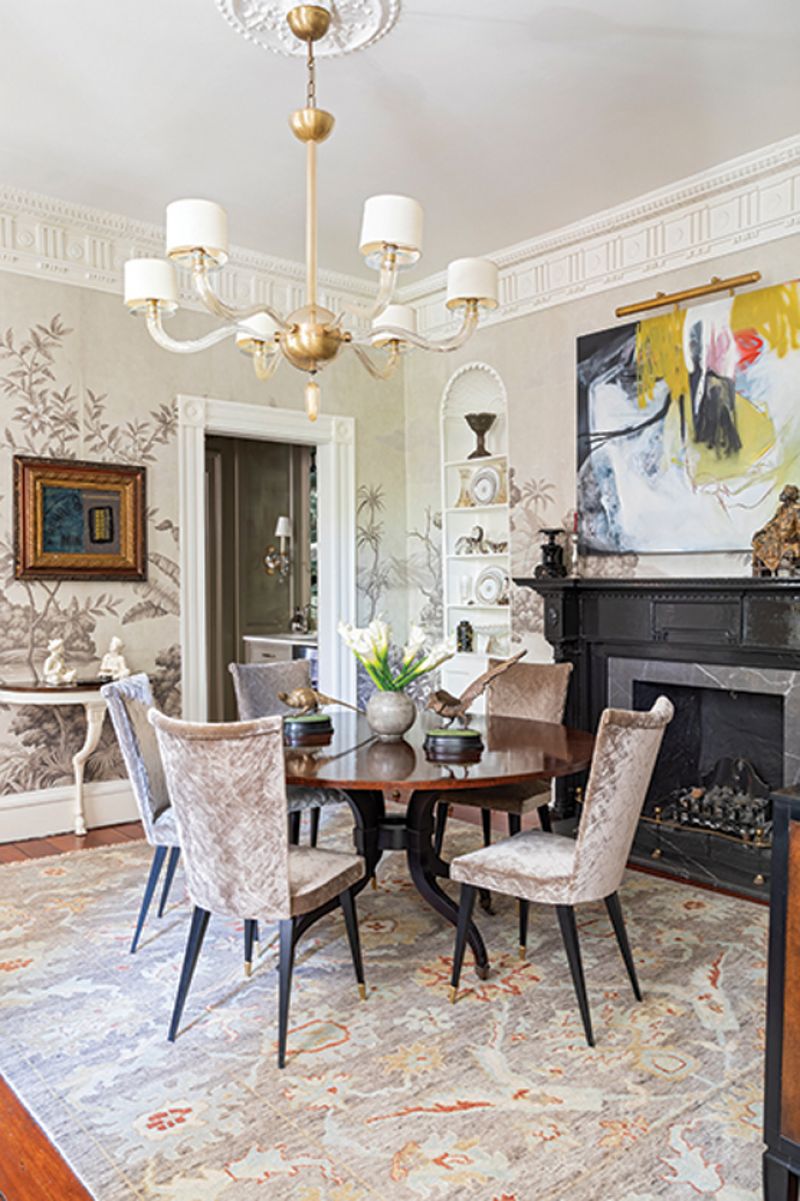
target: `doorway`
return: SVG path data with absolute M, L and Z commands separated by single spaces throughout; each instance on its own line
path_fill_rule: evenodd
M 356 600 L 355 553 L 355 423 L 353 418 L 323 415 L 313 424 L 300 412 L 186 395 L 178 397 L 178 428 L 181 595 L 181 625 L 183 712 L 188 720 L 207 721 L 209 714 L 208 556 L 206 513 L 206 437 L 218 436 L 315 448 L 317 511 L 317 634 L 320 690 L 346 701 L 355 701 L 355 661 L 336 633 L 339 620 L 354 621 Z

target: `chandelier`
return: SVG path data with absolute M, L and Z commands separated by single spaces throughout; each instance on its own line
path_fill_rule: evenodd
M 483 258 L 461 258 L 448 266 L 446 306 L 452 310 L 463 310 L 460 329 L 451 337 L 436 341 L 418 334 L 414 308 L 394 301 L 399 272 L 419 261 L 422 241 L 422 208 L 416 200 L 400 195 L 376 195 L 365 201 L 359 248 L 367 264 L 379 272 L 377 292 L 372 306 L 347 305 L 338 314 L 320 305 L 318 296 L 317 229 L 317 146 L 333 131 L 334 116 L 316 105 L 314 44 L 328 32 L 332 14 L 320 4 L 301 4 L 288 11 L 287 18 L 292 34 L 306 45 L 307 75 L 306 105 L 290 114 L 290 129 L 306 147 L 306 304 L 285 316 L 265 303 L 239 309 L 225 303 L 214 288 L 213 275 L 228 259 L 227 212 L 210 200 L 184 199 L 171 202 L 166 209 L 166 259 L 138 258 L 125 262 L 123 299 L 130 310 L 145 317 L 149 333 L 160 347 L 182 355 L 202 351 L 232 336 L 239 350 L 251 356 L 257 378 L 269 380 L 283 359 L 309 376 L 305 391 L 306 414 L 313 421 L 318 417 L 320 396 L 317 374 L 347 346 L 374 378 L 387 380 L 397 367 L 401 353 L 412 348 L 438 352 L 452 351 L 464 344 L 477 326 L 480 307 L 497 307 L 498 272 L 495 263 Z M 162 322 L 179 307 L 175 263 L 190 268 L 195 288 L 206 309 L 226 324 L 196 339 L 176 340 L 167 333 Z M 349 316 L 367 328 L 366 334 L 345 326 Z

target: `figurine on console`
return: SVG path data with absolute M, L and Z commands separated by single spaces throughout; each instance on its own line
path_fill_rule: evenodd
M 757 577 L 772 577 L 786 574 L 792 576 L 800 575 L 800 488 L 794 485 L 786 485 L 780 494 L 779 508 L 771 520 L 761 529 L 756 532 L 752 539 L 752 576 Z
M 48 643 L 48 654 L 43 667 L 43 676 L 46 683 L 52 685 L 65 685 L 74 684 L 76 677 L 76 669 L 66 669 L 64 658 L 64 641 L 60 638 L 53 638 Z
M 130 670 L 122 653 L 125 643 L 117 636 L 113 636 L 110 641 L 108 650 L 101 661 L 98 675 L 101 679 L 110 680 L 120 680 L 130 675 Z

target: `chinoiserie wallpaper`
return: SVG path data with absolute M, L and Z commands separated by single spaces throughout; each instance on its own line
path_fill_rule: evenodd
M 193 358 L 175 357 L 151 345 L 143 327 L 126 313 L 119 298 L 66 285 L 0 274 L 0 680 L 28 680 L 42 665 L 50 637 L 63 637 L 69 663 L 82 675 L 93 675 L 112 635 L 121 635 L 130 668 L 150 672 L 158 704 L 169 713 L 180 712 L 179 588 L 176 395 L 190 393 L 283 407 L 302 407 L 302 387 L 294 371 L 264 385 L 255 380 L 249 362 L 227 345 Z M 145 465 L 147 469 L 148 578 L 145 582 L 32 582 L 13 579 L 12 456 L 16 453 Z M 405 624 L 405 467 L 402 386 L 398 380 L 380 386 L 365 378 L 361 367 L 343 364 L 327 377 L 324 400 L 329 410 L 356 416 L 359 487 L 359 619 L 384 611 L 399 624 Z M 84 718 L 80 707 L 0 707 L 0 795 L 52 787 L 72 780 L 71 757 L 83 742 Z M 113 734 L 106 721 L 100 746 L 87 765 L 86 780 L 112 779 L 124 775 Z M 174 318 L 172 327 L 179 338 L 205 328 L 204 318 L 189 314 Z

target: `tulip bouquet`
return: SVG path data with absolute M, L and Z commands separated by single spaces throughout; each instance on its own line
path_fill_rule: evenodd
M 343 622 L 339 622 L 338 631 L 344 642 L 355 655 L 379 690 L 386 692 L 401 692 L 416 679 L 436 669 L 455 654 L 455 650 L 444 642 L 430 646 L 425 633 L 420 626 L 411 625 L 408 642 L 400 654 L 391 647 L 391 627 L 384 621 L 375 619 L 367 627 L 359 628 Z

